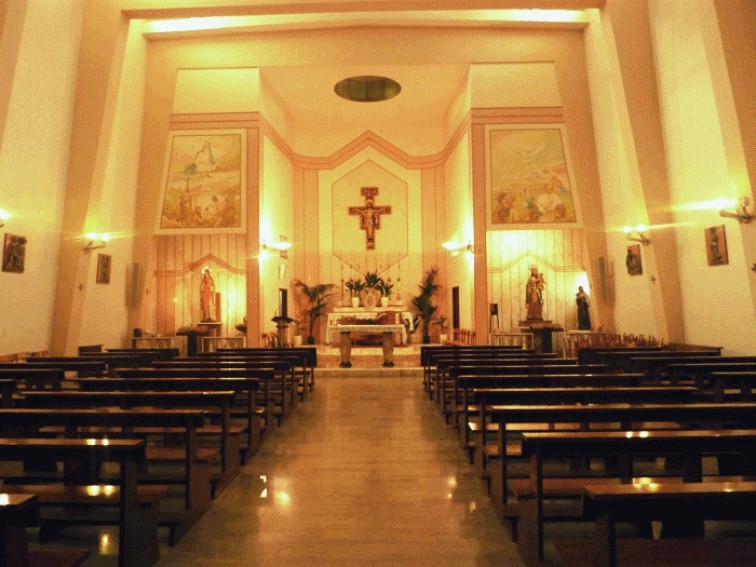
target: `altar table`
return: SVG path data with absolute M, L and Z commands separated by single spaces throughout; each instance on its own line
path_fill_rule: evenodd
M 341 319 L 345 317 L 353 317 L 356 319 L 369 319 L 374 320 L 382 314 L 388 312 L 397 313 L 404 323 L 402 330 L 396 332 L 401 334 L 401 344 L 407 343 L 407 332 L 411 333 L 415 330 L 413 323 L 413 314 L 407 311 L 402 311 L 402 307 L 378 307 L 370 309 L 364 308 L 354 308 L 336 307 L 327 317 L 326 339 L 325 340 L 326 344 L 335 344 L 339 333 L 338 326 Z
M 352 347 L 351 332 L 366 334 L 381 334 L 383 338 L 382 348 L 384 357 L 383 367 L 394 367 L 393 355 L 394 343 L 394 333 L 405 331 L 404 324 L 376 325 L 335 325 L 334 329 L 340 333 L 341 339 L 340 347 L 341 359 L 340 367 L 345 368 L 351 368 L 351 353 Z

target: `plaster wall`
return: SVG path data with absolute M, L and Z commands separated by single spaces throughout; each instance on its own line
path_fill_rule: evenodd
M 474 243 L 472 200 L 472 189 L 470 154 L 470 136 L 467 132 L 462 138 L 444 164 L 446 234 L 445 241 L 453 241 L 461 244 Z M 473 306 L 476 299 L 473 277 L 473 254 L 463 250 L 453 253 L 449 252 L 446 264 L 447 270 L 446 279 L 447 317 L 451 326 L 451 288 L 458 286 L 460 301 L 460 328 L 473 329 Z
M 735 354 L 747 354 L 756 351 L 756 313 L 751 305 L 749 310 L 747 293 L 749 273 L 744 256 L 742 232 L 753 228 L 719 216 L 718 198 L 735 199 L 738 195 L 728 164 L 708 59 L 698 19 L 690 17 L 689 2 L 666 2 L 655 0 L 650 3 L 662 110 L 665 144 L 668 160 L 668 169 L 675 214 L 674 230 L 680 255 L 680 272 L 686 341 L 694 344 L 727 345 L 727 350 Z M 721 225 L 725 227 L 729 262 L 723 265 L 708 266 L 704 234 L 707 228 Z
M 291 242 L 294 237 L 293 217 L 291 213 L 294 201 L 293 195 L 294 171 L 293 165 L 288 159 L 267 136 L 263 136 L 261 163 L 260 208 L 260 243 L 275 243 L 284 240 Z M 285 254 L 289 258 L 283 258 L 277 250 L 271 250 L 260 256 L 260 302 L 259 307 L 262 332 L 275 332 L 275 324 L 270 320 L 278 314 L 278 288 L 289 289 L 293 275 L 294 255 L 299 252 L 295 246 Z M 293 303 L 290 298 L 289 317 L 295 317 Z
M 133 25 L 130 29 L 126 47 L 125 62 L 122 72 L 128 80 L 121 81 L 111 145 L 106 169 L 99 213 L 99 231 L 111 234 L 111 240 L 106 248 L 90 254 L 90 267 L 84 289 L 85 297 L 79 342 L 83 344 L 102 344 L 106 347 L 131 347 L 131 331 L 128 327 L 128 309 L 133 300 L 131 282 L 137 186 L 137 174 L 144 94 L 144 75 L 146 51 L 146 44 L 139 25 Z M 98 254 L 111 255 L 110 284 L 96 283 Z M 103 313 L 107 313 L 107 321 L 103 321 Z
M 212 68 L 208 69 L 177 69 L 175 91 L 172 110 L 173 114 L 215 112 L 220 113 L 247 112 L 260 109 L 261 105 L 259 69 L 254 68 Z
M 0 146 L 0 206 L 8 211 L 12 217 L 1 232 L 27 237 L 25 268 L 23 273 L 0 272 L 0 354 L 48 350 L 51 336 L 53 300 L 55 292 L 63 201 L 65 191 L 77 62 L 81 25 L 82 3 L 78 1 L 49 3 L 44 0 L 29 0 L 18 41 L 18 59 L 24 63 L 14 67 L 12 76 L 0 75 L 0 82 L 12 84 L 8 101 L 8 110 Z M 6 21 L 3 27 L 4 33 L 20 23 Z
M 489 64 L 476 64 L 471 66 L 471 103 L 473 108 L 546 107 L 558 107 L 562 105 L 559 91 L 555 65 L 551 62 Z
M 606 230 L 606 277 L 603 282 L 597 279 L 592 288 L 601 294 L 605 285 L 606 294 L 605 301 L 613 307 L 614 325 L 608 323 L 608 330 L 626 333 L 648 334 L 656 325 L 649 292 L 648 265 L 644 276 L 628 276 L 625 264 L 628 243 L 623 232 L 623 227 L 649 223 L 645 201 L 632 171 L 632 147 L 628 147 L 627 128 L 622 110 L 623 91 L 611 45 L 613 41 L 611 27 L 604 24 L 598 11 L 591 10 L 591 24 L 585 33 L 586 56 L 594 132 L 597 149 L 596 156 L 600 180 L 604 222 Z M 647 260 L 642 249 L 642 261 Z

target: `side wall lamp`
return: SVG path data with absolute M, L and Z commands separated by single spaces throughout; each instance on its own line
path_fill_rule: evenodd
M 263 242 L 262 247 L 264 249 L 272 249 L 280 251 L 284 251 L 290 249 L 293 243 L 286 241 L 281 242 L 277 242 L 267 243 Z
M 5 223 L 10 217 L 9 213 L 5 210 L 4 209 L 0 209 L 0 227 L 4 227 Z
M 110 239 L 109 235 L 105 233 L 88 233 L 84 236 L 90 241 L 83 247 L 84 251 L 89 251 L 105 247 L 107 243 Z
M 739 199 L 735 208 L 735 212 L 731 212 L 724 209 L 720 210 L 720 216 L 728 218 L 734 218 L 743 223 L 748 223 L 752 220 L 754 216 L 749 209 L 750 200 L 748 196 L 744 196 Z
M 441 244 L 445 249 L 453 252 L 457 252 L 461 250 L 465 250 L 469 252 L 473 252 L 473 244 L 468 241 L 468 243 L 464 244 L 454 241 L 448 241 Z
M 648 227 L 644 225 L 638 225 L 634 228 L 626 226 L 623 230 L 625 234 L 627 239 L 634 242 L 638 242 L 644 245 L 649 245 L 651 242 L 649 238 L 644 235 L 645 231 L 648 230 Z M 637 233 L 637 236 L 636 236 L 632 233 Z

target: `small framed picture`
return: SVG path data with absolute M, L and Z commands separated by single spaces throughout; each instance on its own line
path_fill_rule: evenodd
M 111 256 L 103 254 L 98 254 L 97 270 L 96 275 L 96 283 L 101 284 L 110 284 L 111 264 Z
M 641 254 L 640 249 L 640 244 L 632 245 L 627 247 L 626 264 L 628 274 L 632 276 L 641 275 L 643 274 Z
M 27 237 L 6 233 L 4 238 L 2 264 L 2 271 L 7 272 L 20 273 L 24 273 L 25 257 L 25 249 L 27 241 Z
M 726 239 L 725 225 L 711 227 L 704 229 L 705 237 L 707 260 L 709 266 L 725 265 L 729 263 Z

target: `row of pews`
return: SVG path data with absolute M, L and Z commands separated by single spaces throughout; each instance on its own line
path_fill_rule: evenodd
M 477 474 L 485 483 L 494 506 L 528 564 L 593 565 L 601 567 L 655 565 L 756 565 L 756 401 L 753 390 L 756 380 L 756 356 L 722 356 L 720 349 L 681 351 L 653 348 L 595 348 L 580 353 L 579 359 L 563 359 L 516 348 L 483 346 L 479 347 L 424 347 L 421 353 L 424 390 L 447 424 L 453 429 Z M 707 520 L 738 522 L 741 538 L 716 538 L 704 528 Z M 592 522 L 592 538 L 579 537 Z
M 314 347 L 288 349 L 242 349 L 205 353 L 200 357 L 181 360 L 173 349 L 141 350 L 116 350 L 73 357 L 33 357 L 21 363 L 0 363 L 0 482 L 0 565 L 75 567 L 87 560 L 91 548 L 73 546 L 61 540 L 63 529 L 76 525 L 118 526 L 118 566 L 145 567 L 156 564 L 161 540 L 173 546 L 211 506 L 213 501 L 233 480 L 269 437 L 315 389 L 314 371 L 317 361 Z M 28 544 L 28 527 L 37 527 L 39 544 Z

